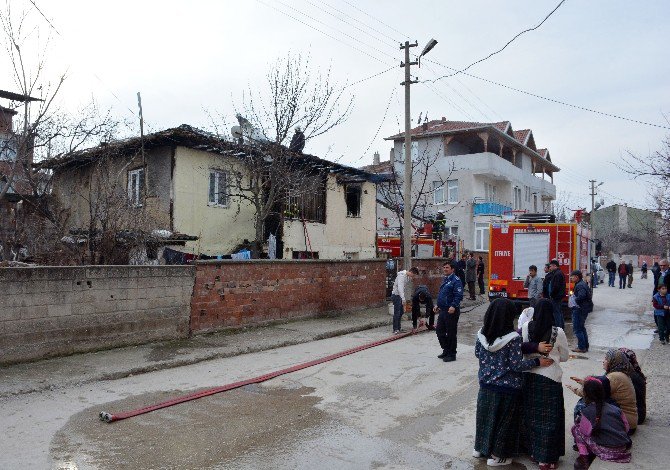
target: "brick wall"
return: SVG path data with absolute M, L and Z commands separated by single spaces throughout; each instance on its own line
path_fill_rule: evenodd
M 250 261 L 209 261 L 197 263 L 195 284 L 191 307 L 191 332 L 196 333 L 219 329 L 293 318 L 340 310 L 377 306 L 383 305 L 385 297 L 385 260 L 342 261 L 322 260 L 254 260 Z
M 19 362 L 54 356 L 187 336 L 189 332 L 190 301 L 193 290 L 194 268 L 185 266 L 101 266 L 88 267 L 0 268 L 0 363 Z

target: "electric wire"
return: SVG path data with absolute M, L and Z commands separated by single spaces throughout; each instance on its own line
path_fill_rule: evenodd
M 366 51 L 344 41 L 306 22 L 287 12 L 267 3 L 262 0 L 256 0 L 257 2 L 282 14 L 336 41 L 348 46 L 357 51 L 375 60 L 386 64 L 387 62 L 371 54 Z M 364 43 L 358 39 L 331 26 L 305 13 L 299 12 L 302 15 L 315 22 L 336 30 L 339 33 L 353 40 L 358 43 L 377 51 L 394 59 L 396 57 L 386 53 L 374 47 Z M 286 7 L 290 8 L 290 6 L 278 0 L 276 1 Z
M 442 76 L 435 79 L 434 81 L 436 81 L 453 76 L 457 75 L 466 71 L 475 65 L 485 61 L 501 52 L 509 46 L 513 42 L 522 35 L 535 30 L 539 28 L 564 4 L 566 0 L 561 0 L 555 8 L 539 23 L 535 26 L 522 31 L 517 34 L 511 39 L 501 48 L 489 54 L 489 55 L 470 64 L 464 68 L 456 71 L 454 73 Z
M 458 96 L 477 112 L 483 116 L 487 121 L 492 121 L 492 119 L 478 107 L 472 103 L 447 82 L 441 82 L 449 88 Z M 428 66 L 424 64 L 424 67 L 434 74 L 432 75 L 438 75 L 433 69 Z M 432 85 L 436 87 L 434 83 L 430 83 Z
M 346 4 L 362 13 L 367 16 L 371 18 L 381 24 L 385 26 L 391 30 L 398 33 L 404 37 L 408 37 L 408 36 L 391 26 L 385 23 L 375 16 L 372 15 L 362 10 L 355 5 L 350 2 L 346 0 L 343 0 Z
M 464 75 L 504 88 L 523 94 L 565 106 L 601 115 L 626 121 L 653 127 L 665 129 L 670 129 L 670 127 L 643 121 L 619 115 L 604 112 L 582 106 L 571 104 L 560 100 L 547 97 L 498 82 L 465 72 L 462 73 Z M 430 62 L 450 70 L 457 70 L 452 67 L 444 65 L 434 60 L 424 59 L 425 61 Z
M 381 75 L 387 73 L 392 70 L 396 69 L 396 65 L 391 67 L 383 71 L 356 81 L 350 84 L 345 85 L 343 88 L 344 89 L 354 86 L 358 84 L 366 81 Z
M 393 98 L 397 91 L 397 86 L 394 85 L 383 115 L 381 122 L 378 127 L 372 139 L 366 149 L 360 157 L 355 161 L 357 162 L 366 156 L 372 145 L 373 145 L 377 138 L 386 119 Z
M 393 41 L 394 47 L 397 41 L 390 37 L 385 35 L 384 34 L 355 18 L 348 15 L 340 10 L 325 2 L 320 2 L 319 6 L 309 0 L 304 0 L 310 5 L 319 11 L 325 13 L 357 30 L 370 37 L 378 41 L 387 45 L 386 39 L 380 39 L 379 34 Z M 323 10 L 322 6 L 325 6 L 339 13 L 340 15 L 345 16 L 361 24 L 365 27 L 377 33 L 377 35 L 373 34 L 333 13 Z

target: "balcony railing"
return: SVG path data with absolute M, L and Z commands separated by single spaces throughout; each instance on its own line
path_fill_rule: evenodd
M 512 211 L 511 207 L 496 202 L 484 201 L 479 201 L 475 200 L 474 205 L 474 216 L 501 216 Z

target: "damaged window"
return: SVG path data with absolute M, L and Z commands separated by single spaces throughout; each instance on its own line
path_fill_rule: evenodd
M 361 203 L 361 186 L 349 184 L 350 185 L 346 185 L 346 192 L 345 194 L 347 210 L 347 217 L 360 217 Z
M 140 168 L 128 171 L 128 197 L 131 204 L 138 207 L 143 205 L 143 200 L 145 181 L 145 172 L 144 168 Z
M 214 206 L 227 207 L 229 204 L 229 195 L 227 183 L 227 176 L 226 172 L 218 170 L 210 170 L 209 175 L 209 193 L 208 204 Z

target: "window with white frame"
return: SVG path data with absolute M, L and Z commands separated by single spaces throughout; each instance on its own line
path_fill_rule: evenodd
M 16 141 L 13 139 L 8 139 L 0 138 L 0 161 L 14 161 L 16 158 Z
M 413 161 L 417 161 L 419 156 L 418 142 L 414 141 L 415 142 L 411 142 L 411 160 Z M 401 148 L 401 152 L 398 159 L 397 160 L 401 162 L 404 162 L 405 158 L 405 144 L 403 143 Z
M 513 187 L 514 195 L 513 193 L 514 199 L 514 210 L 519 210 L 521 209 L 522 201 L 522 195 L 521 188 L 517 187 Z
M 485 183 L 485 197 L 486 201 L 493 202 L 497 201 L 497 190 L 496 186 L 488 183 Z
M 433 187 L 433 204 L 437 205 L 445 203 L 444 184 L 442 181 L 433 181 L 432 185 Z
M 533 211 L 537 213 L 538 211 L 538 199 L 537 194 L 534 194 L 533 197 Z
M 524 201 L 528 203 L 532 202 L 531 201 L 531 188 L 528 186 L 524 186 Z
M 445 234 L 447 238 L 452 238 L 454 239 L 458 237 L 458 226 L 452 226 L 448 227 L 445 227 Z
M 458 187 L 458 180 L 447 180 L 447 204 L 456 204 L 459 202 Z
M 475 251 L 489 251 L 489 224 L 485 223 L 475 223 Z
M 138 206 L 143 206 L 143 200 L 145 181 L 145 172 L 144 168 L 140 168 L 128 171 L 128 198 L 131 204 Z
M 229 203 L 229 194 L 227 180 L 227 173 L 223 171 L 214 169 L 210 169 L 209 174 L 209 188 L 208 205 L 220 207 L 228 207 Z

